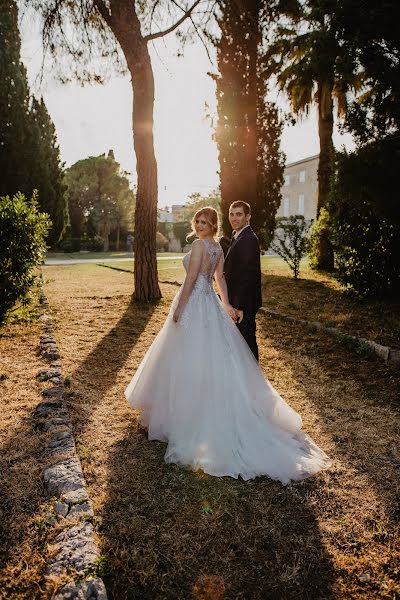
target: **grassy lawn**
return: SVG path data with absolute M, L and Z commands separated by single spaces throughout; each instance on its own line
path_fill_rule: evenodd
M 92 265 L 44 268 L 47 293 L 54 311 L 64 371 L 73 380 L 69 401 L 80 455 L 95 508 L 102 551 L 107 558 L 106 586 L 111 599 L 182 599 L 197 598 L 256 599 L 273 598 L 394 598 L 398 589 L 397 548 L 399 499 L 397 489 L 399 417 L 398 408 L 398 374 L 377 360 L 360 358 L 323 336 L 261 316 L 258 325 L 262 367 L 277 390 L 303 415 L 304 427 L 335 461 L 332 469 L 311 480 L 285 487 L 264 477 L 248 482 L 212 478 L 163 463 L 164 445 L 147 441 L 122 393 L 164 320 L 177 286 L 162 284 L 163 298 L 156 306 L 138 307 L 131 303 L 132 273 Z M 173 279 L 183 277 L 179 265 L 174 262 L 160 272 L 160 280 L 173 271 Z
M 320 321 L 329 327 L 336 327 L 345 333 L 357 335 L 400 350 L 400 303 L 358 301 L 345 294 L 337 281 L 329 274 L 318 273 L 309 268 L 307 260 L 302 261 L 300 278 L 297 282 L 292 278 L 290 269 L 280 257 L 262 256 L 261 263 L 263 278 L 263 302 L 265 307 L 302 319 Z M 184 271 L 180 258 L 158 261 L 159 280 L 164 281 L 176 281 L 180 283 L 184 280 Z M 107 263 L 107 267 L 133 272 L 134 261 L 121 263 Z
M 102 259 L 123 258 L 127 258 L 132 257 L 132 253 L 122 252 L 118 252 L 115 251 L 111 252 L 74 252 L 70 253 L 58 252 L 48 252 L 46 255 L 46 259 L 63 260 L 98 259 L 100 263 Z M 160 252 L 156 255 L 160 257 L 167 256 L 171 257 L 176 256 L 181 256 L 182 253 L 164 252 Z

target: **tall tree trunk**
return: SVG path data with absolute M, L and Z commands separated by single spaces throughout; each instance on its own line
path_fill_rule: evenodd
M 333 130 L 333 84 L 329 81 L 323 81 L 318 84 L 317 96 L 318 106 L 318 128 L 320 143 L 320 151 L 318 171 L 317 219 L 319 216 L 321 209 L 326 207 L 329 197 L 334 161 L 334 149 L 332 140 Z M 322 232 L 318 242 L 317 263 L 317 268 L 323 270 L 333 270 L 334 266 L 334 260 L 333 249 L 329 239 L 328 231 Z
M 136 157 L 137 187 L 135 221 L 135 291 L 134 296 L 136 301 L 143 302 L 155 301 L 161 297 L 158 281 L 156 251 L 157 201 L 158 196 L 157 167 L 154 149 L 153 130 L 154 88 L 154 78 L 147 44 L 141 32 L 139 20 L 135 11 L 135 3 L 130 0 L 110 0 L 111 14 L 107 21 L 122 48 L 132 79 L 133 105 L 133 138 Z
M 116 245 L 116 251 L 118 252 L 120 248 L 120 226 L 118 222 L 117 226 L 117 230 Z

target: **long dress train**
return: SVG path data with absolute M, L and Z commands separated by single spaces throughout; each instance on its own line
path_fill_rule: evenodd
M 199 275 L 178 323 L 172 321 L 182 288 L 178 292 L 172 303 L 167 319 L 125 391 L 125 396 L 132 407 L 140 411 L 139 421 L 148 431 L 148 438 L 168 442 L 164 460 L 217 476 L 243 477 L 244 481 L 264 474 L 285 484 L 311 476 L 330 465 L 327 455 L 302 430 L 302 418 L 280 396 L 267 380 L 239 331 L 225 311 L 213 288 L 213 275 L 222 251 L 217 242 L 205 240 L 205 251 Z M 187 271 L 190 258 L 190 252 L 182 260 Z

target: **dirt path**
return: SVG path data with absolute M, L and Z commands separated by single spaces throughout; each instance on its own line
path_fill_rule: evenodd
M 352 354 L 328 338 L 264 317 L 259 317 L 260 364 L 275 387 L 303 417 L 304 427 L 335 461 L 332 469 L 311 480 L 285 487 L 264 477 L 248 482 L 220 479 L 193 473 L 163 462 L 164 444 L 147 441 L 122 393 L 164 320 L 177 287 L 163 285 L 164 299 L 155 307 L 138 308 L 130 303 L 132 275 L 90 265 L 71 267 L 45 267 L 46 292 L 54 312 L 57 338 L 62 356 L 64 374 L 72 378 L 70 405 L 79 451 L 94 506 L 103 553 L 107 556 L 107 573 L 104 578 L 111 600 L 215 598 L 237 599 L 342 598 L 394 598 L 399 591 L 398 550 L 394 547 L 400 515 L 398 488 L 400 423 L 396 373 L 376 360 L 367 360 Z

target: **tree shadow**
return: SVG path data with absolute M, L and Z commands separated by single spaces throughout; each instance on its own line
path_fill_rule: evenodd
M 115 444 L 108 458 L 109 477 L 106 503 L 101 512 L 101 531 L 104 542 L 103 550 L 109 558 L 105 581 L 110 599 L 155 599 L 220 598 L 217 587 L 225 586 L 224 599 L 248 599 L 333 598 L 334 571 L 328 554 L 322 543 L 314 511 L 307 500 L 312 490 L 324 489 L 323 479 L 315 478 L 285 487 L 265 477 L 246 482 L 229 478 L 217 478 L 164 463 L 165 443 L 147 441 L 146 433 L 134 423 L 127 430 L 124 438 Z M 211 595 L 196 595 L 195 588 L 201 582 L 210 593 L 213 581 L 217 588 Z
M 72 373 L 72 380 L 82 391 L 77 394 L 70 392 L 70 409 L 71 417 L 78 429 L 84 428 L 85 422 L 90 418 L 91 410 L 101 402 L 108 390 L 114 386 L 120 372 L 128 358 L 131 351 L 140 341 L 141 336 L 159 303 L 145 304 L 137 304 L 132 300 L 127 306 L 119 320 L 100 341 L 96 346 Z M 85 390 L 90 390 L 90 394 L 85 394 Z M 89 396 L 93 400 L 88 400 Z
M 369 300 L 360 300 L 345 293 L 340 288 L 330 285 L 328 281 L 304 278 L 296 281 L 289 276 L 278 275 L 273 273 L 262 273 L 262 283 L 264 306 L 285 313 L 294 317 L 312 320 L 318 320 L 326 324 L 342 328 L 344 332 L 373 339 L 379 343 L 400 347 L 400 302 L 381 302 Z

